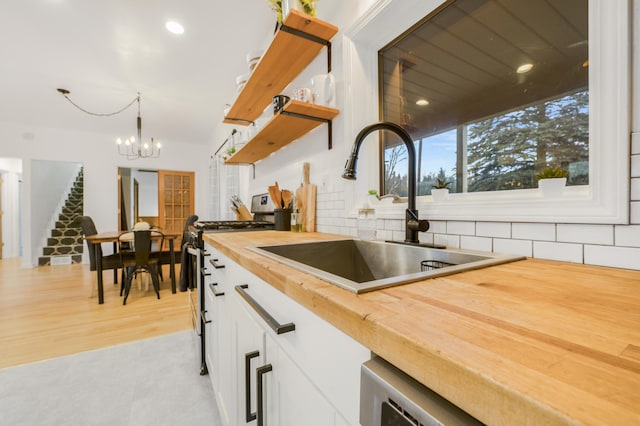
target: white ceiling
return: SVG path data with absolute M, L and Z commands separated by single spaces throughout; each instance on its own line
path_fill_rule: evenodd
M 276 17 L 266 0 L 0 0 L 0 121 L 73 129 L 127 136 L 135 133 L 136 107 L 132 106 L 123 113 L 110 117 L 94 117 L 81 112 L 69 103 L 56 89 L 68 88 L 72 100 L 87 110 L 103 113 L 116 111 L 130 102 L 140 92 L 143 123 L 143 140 L 153 136 L 156 140 L 207 144 L 215 125 L 221 122 L 225 105 L 233 100 L 235 93 L 235 77 L 248 71 L 245 56 L 251 49 L 267 47 L 273 33 Z M 186 29 L 182 37 L 169 33 L 164 26 L 168 19 L 178 20 Z

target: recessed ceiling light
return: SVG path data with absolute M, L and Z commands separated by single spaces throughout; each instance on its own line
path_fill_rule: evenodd
M 170 32 L 174 34 L 178 34 L 179 35 L 184 33 L 184 27 L 179 23 L 175 21 L 167 21 L 165 25 L 166 29 Z
M 534 64 L 528 63 L 525 64 L 521 65 L 517 68 L 516 72 L 520 74 L 523 74 L 528 72 L 532 70 Z
M 425 106 L 429 105 L 429 101 L 427 99 L 421 98 L 416 101 L 416 105 L 421 106 Z

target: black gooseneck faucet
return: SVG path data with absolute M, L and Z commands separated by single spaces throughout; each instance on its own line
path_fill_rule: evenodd
M 408 205 L 405 216 L 406 221 L 405 240 L 406 243 L 419 243 L 418 232 L 426 232 L 429 228 L 429 222 L 426 220 L 420 220 L 418 216 L 418 211 L 416 208 L 416 157 L 415 148 L 411 136 L 400 126 L 391 122 L 378 122 L 363 128 L 356 137 L 350 156 L 347 160 L 342 177 L 351 180 L 356 180 L 356 170 L 359 150 L 366 136 L 372 132 L 378 130 L 388 130 L 393 132 L 399 136 L 407 147 L 408 157 Z

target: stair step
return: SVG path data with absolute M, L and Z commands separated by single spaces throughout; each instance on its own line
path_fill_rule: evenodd
M 70 220 L 56 221 L 55 226 L 55 228 L 61 229 L 74 228 L 78 228 L 78 226 L 74 224 L 74 220 L 72 219 Z
M 51 247 L 60 245 L 65 246 L 82 245 L 84 240 L 82 236 L 78 235 L 76 236 L 69 236 L 51 237 L 47 239 L 47 246 Z
M 60 229 L 52 229 L 51 233 L 51 237 L 82 237 L 83 235 L 81 229 L 82 228 L 64 228 Z
M 43 255 L 47 256 L 58 255 L 83 254 L 83 245 L 73 245 L 71 246 L 59 246 L 43 247 Z
M 38 262 L 39 266 L 51 265 L 70 264 L 78 264 L 82 262 L 82 255 L 77 254 L 75 255 L 67 255 L 49 256 L 45 256 L 39 257 Z

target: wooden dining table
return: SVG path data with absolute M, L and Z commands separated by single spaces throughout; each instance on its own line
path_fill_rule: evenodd
M 86 236 L 85 239 L 94 245 L 95 254 L 98 292 L 98 304 L 104 304 L 104 295 L 102 261 L 99 248 L 101 243 L 107 243 L 112 242 L 114 247 L 114 253 L 117 253 L 117 244 L 122 234 L 131 234 L 131 240 L 133 240 L 133 231 L 124 231 L 122 232 L 111 231 L 107 232 L 103 232 L 90 236 Z M 166 240 L 169 242 L 170 262 L 170 273 L 172 293 L 176 293 L 175 255 L 174 246 L 174 241 L 178 238 L 182 236 L 182 232 L 175 231 L 151 230 L 151 236 L 152 240 L 161 241 Z M 117 278 L 117 272 L 114 271 L 115 275 Z

